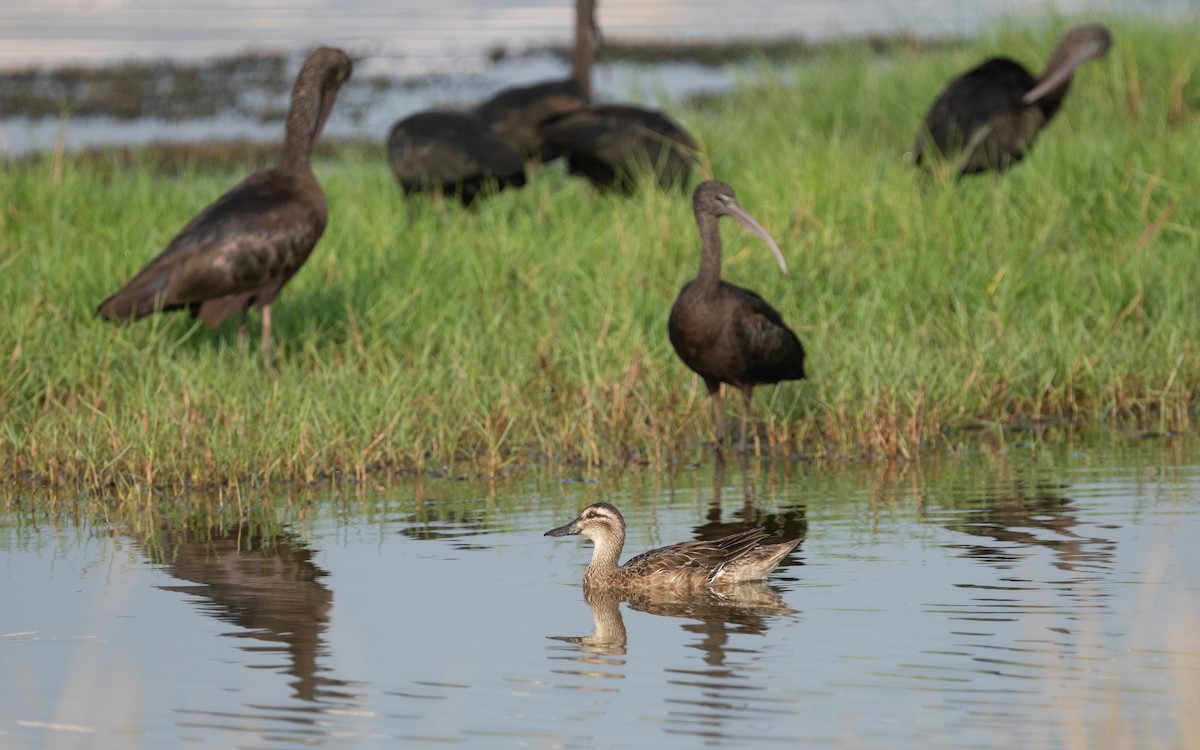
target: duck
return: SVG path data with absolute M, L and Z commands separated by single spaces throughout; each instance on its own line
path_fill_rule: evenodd
M 587 505 L 571 523 L 546 531 L 544 536 L 556 537 L 582 535 L 594 541 L 593 557 L 584 573 L 583 582 L 585 590 L 703 589 L 765 578 L 791 552 L 801 543 L 803 537 L 776 544 L 761 544 L 768 535 L 762 528 L 753 528 L 713 540 L 688 541 L 650 550 L 629 559 L 622 565 L 617 564 L 626 538 L 626 523 L 622 514 L 614 505 L 604 502 Z

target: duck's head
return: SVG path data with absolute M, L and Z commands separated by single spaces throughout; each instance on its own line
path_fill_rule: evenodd
M 572 535 L 583 535 L 595 541 L 606 539 L 624 539 L 625 523 L 622 515 L 616 507 L 608 503 L 601 502 L 586 506 L 572 522 L 544 533 L 544 535 L 558 537 Z

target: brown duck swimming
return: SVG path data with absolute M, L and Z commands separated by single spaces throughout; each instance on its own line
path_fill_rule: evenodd
M 721 216 L 730 216 L 761 237 L 775 255 L 781 271 L 787 273 L 787 264 L 778 246 L 762 226 L 737 203 L 733 189 L 720 181 L 707 181 L 697 187 L 693 195 L 693 207 L 702 242 L 699 276 L 684 285 L 671 310 L 668 321 L 669 339 L 682 361 L 704 379 L 712 400 L 714 428 L 719 447 L 724 439 L 725 426 L 720 385 L 725 382 L 741 390 L 744 400 L 740 450 L 746 450 L 746 432 L 752 392 L 755 385 L 803 378 L 805 352 L 797 336 L 784 323 L 779 313 L 756 292 L 720 280 L 722 252 L 718 221 Z
M 261 354 L 267 362 L 271 357 L 271 305 L 283 286 L 306 261 L 325 228 L 327 212 L 326 199 L 310 167 L 309 158 L 334 103 L 338 91 L 351 75 L 352 61 L 339 49 L 323 47 L 313 52 L 302 65 L 293 88 L 281 158 L 277 167 L 252 174 L 203 210 L 181 230 L 162 253 L 143 268 L 129 283 L 99 306 L 96 314 L 107 320 L 132 322 L 155 312 L 185 309 L 214 327 L 234 312 L 240 313 L 239 342 L 244 341 L 249 307 L 262 308 Z
M 473 113 L 489 124 L 498 135 L 524 159 L 547 161 L 558 156 L 560 152 L 546 147 L 537 129 L 539 124 L 549 118 L 586 106 L 590 100 L 590 75 L 597 33 L 595 18 L 596 0 L 576 0 L 575 36 L 571 75 L 564 79 L 505 89 L 477 107 Z
M 617 565 L 627 534 L 623 516 L 614 505 L 602 502 L 588 505 L 572 523 L 547 531 L 544 536 L 584 535 L 595 543 L 593 557 L 585 572 L 583 581 L 585 589 L 673 588 L 701 588 L 765 578 L 803 539 L 797 539 L 777 544 L 761 545 L 767 533 L 758 527 L 710 541 L 691 541 L 654 549 L 631 558 L 623 565 Z
M 950 82 L 928 111 L 914 147 L 915 163 L 929 165 L 929 157 L 947 159 L 959 176 L 990 170 L 1004 170 L 1025 157 L 1040 131 L 1060 109 L 1069 88 L 1074 71 L 1086 61 L 1103 57 L 1111 47 L 1111 37 L 1104 25 L 1088 24 L 1072 28 L 1060 38 L 1040 79 L 1035 78 L 1019 63 L 1004 57 L 992 58 Z

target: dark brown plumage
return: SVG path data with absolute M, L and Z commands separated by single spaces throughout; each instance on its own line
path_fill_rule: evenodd
M 804 378 L 804 350 L 797 336 L 786 326 L 778 313 L 758 293 L 720 280 L 721 244 L 718 223 L 720 216 L 731 216 L 762 238 L 775 255 L 782 272 L 787 273 L 786 261 L 770 235 L 738 203 L 731 187 L 718 181 L 707 181 L 697 187 L 693 195 L 693 207 L 702 241 L 702 254 L 698 276 L 684 285 L 670 312 L 668 327 L 670 341 L 683 362 L 704 379 L 712 400 L 714 426 L 719 447 L 724 438 L 725 428 L 720 383 L 727 383 L 739 389 L 744 397 L 740 450 L 746 450 L 746 429 L 753 386 Z
M 545 146 L 565 154 L 571 173 L 586 177 L 599 186 L 614 186 L 629 190 L 635 184 L 639 175 L 652 174 L 663 188 L 685 185 L 693 163 L 697 147 L 692 137 L 677 124 L 662 113 L 628 105 L 603 105 L 578 109 L 547 120 L 538 128 Z
M 929 165 L 931 157 L 941 157 L 950 162 L 953 172 L 961 176 L 989 170 L 1004 170 L 1025 157 L 1040 131 L 1058 112 L 1069 88 L 1074 71 L 1085 62 L 1105 56 L 1111 45 L 1111 37 L 1104 25 L 1088 24 L 1073 28 L 1060 38 L 1040 79 L 1036 79 L 1020 64 L 1008 58 L 992 58 L 950 82 L 928 111 L 914 147 L 916 163 Z
M 596 31 L 595 16 L 596 0 L 576 0 L 575 41 L 572 59 L 572 73 L 567 79 L 505 89 L 477 107 L 473 113 L 489 124 L 498 135 L 524 159 L 547 161 L 557 157 L 560 153 L 552 148 L 547 148 L 537 130 L 538 125 L 546 119 L 586 106 L 590 100 L 590 73 L 594 52 Z
M 464 206 L 470 205 L 479 194 L 492 186 L 498 189 L 523 186 L 526 181 L 523 161 L 485 122 L 470 114 L 445 111 L 430 111 L 415 114 L 396 123 L 388 136 L 388 155 L 393 170 L 406 196 L 415 192 L 434 191 L 457 196 Z
M 325 228 L 327 212 L 326 199 L 310 167 L 309 158 L 340 89 L 352 72 L 352 61 L 339 49 L 322 47 L 313 52 L 303 64 L 293 88 L 281 158 L 277 167 L 252 174 L 203 210 L 180 231 L 161 254 L 144 267 L 130 282 L 100 305 L 96 314 L 109 321 L 134 322 L 154 312 L 185 309 L 215 327 L 231 314 L 240 311 L 239 342 L 244 340 L 248 308 L 261 306 L 263 319 L 260 349 L 265 360 L 270 361 L 271 304 L 281 289 L 307 259 Z

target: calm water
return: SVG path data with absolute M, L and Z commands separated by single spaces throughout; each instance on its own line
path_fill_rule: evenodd
M 290 55 L 287 81 L 266 88 L 231 86 L 232 105 L 215 115 L 183 120 L 149 114 L 133 120 L 70 115 L 63 136 L 68 149 L 162 141 L 185 142 L 209 139 L 279 139 L 291 78 L 304 52 L 319 43 L 343 46 L 357 59 L 354 78 L 343 91 L 326 131 L 333 136 L 383 139 L 391 123 L 416 110 L 433 106 L 468 107 L 506 86 L 567 75 L 566 63 L 548 54 L 510 57 L 496 65 L 488 54 L 499 47 L 518 52 L 571 41 L 572 0 L 444 0 L 434 3 L 351 0 L 258 1 L 200 0 L 181 5 L 174 0 L 8 0 L 0 4 L 0 72 L 68 64 L 99 66 L 127 60 L 205 61 L 220 56 L 270 50 Z M 728 3 L 714 0 L 601 0 L 597 19 L 607 38 L 626 40 L 704 40 L 802 38 L 825 39 L 841 35 L 908 32 L 928 37 L 974 34 L 997 16 L 1039 20 L 1052 14 L 1127 13 L 1166 18 L 1194 18 L 1200 0 L 1003 0 L 985 3 L 950 0 L 744 0 L 732 14 Z M 753 66 L 704 67 L 690 64 L 646 65 L 615 63 L 594 71 L 596 98 L 666 105 L 699 93 L 723 90 L 757 72 Z M 59 129 L 59 118 L 0 110 L 0 157 L 53 148 Z M 53 98 L 69 113 L 71 96 L 57 91 Z
M 1178 747 L 1200 743 L 1200 544 L 1200 442 L 1151 440 L 1086 452 L 1018 447 L 999 455 L 963 455 L 900 469 L 769 464 L 720 474 L 710 465 L 665 475 L 638 471 L 587 482 L 551 477 L 497 488 L 437 479 L 292 505 L 284 533 L 266 540 L 247 527 L 213 535 L 165 531 L 147 542 L 104 527 L 35 527 L 10 516 L 0 534 L 0 745 L 7 747 L 510 747 L 573 748 L 810 746 L 876 748 L 1061 747 Z M 783 536 L 808 536 L 770 583 L 726 597 L 584 602 L 580 582 L 590 544 L 541 536 L 599 498 L 619 504 L 631 523 L 629 550 L 733 531 L 748 519 Z

